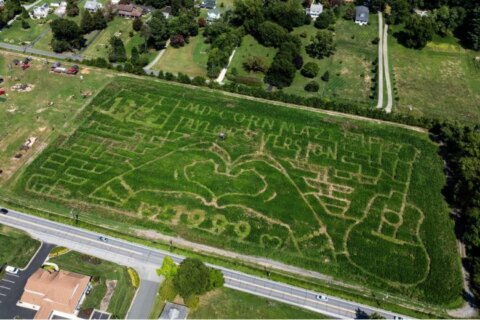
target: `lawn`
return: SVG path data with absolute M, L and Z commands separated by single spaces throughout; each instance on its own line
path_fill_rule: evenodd
M 270 65 L 276 53 L 276 49 L 262 46 L 252 35 L 246 35 L 242 40 L 241 46 L 237 48 L 234 56 L 229 67 L 228 78 L 236 77 L 236 82 L 250 84 L 254 83 L 263 84 L 263 80 L 264 74 L 259 72 L 248 72 L 244 69 L 243 64 L 249 56 L 259 56 L 265 58 L 268 65 Z M 235 72 L 237 76 L 234 76 Z
M 289 305 L 227 288 L 222 288 L 207 294 L 201 297 L 199 306 L 188 314 L 188 318 L 193 319 L 314 319 L 327 318 L 325 316 Z
M 27 19 L 28 24 L 29 22 L 30 28 L 28 29 L 23 29 L 21 23 L 21 19 L 17 19 L 10 27 L 4 27 L 0 32 L 0 42 L 18 45 L 29 44 L 38 39 L 46 33 L 49 33 L 50 28 L 47 20 L 41 19 L 42 20 Z
M 20 57 L 14 54 L 4 52 L 0 57 L 0 72 L 6 81 L 1 86 L 7 90 L 7 96 L 3 96 L 0 101 L 0 185 L 7 180 L 29 159 L 44 148 L 52 134 L 65 134 L 71 128 L 72 120 L 89 100 L 80 94 L 89 92 L 93 95 L 99 92 L 108 79 L 103 73 L 86 69 L 82 70 L 83 80 L 78 76 L 67 76 L 55 74 L 49 72 L 50 65 L 45 65 L 43 59 L 34 60 L 28 70 L 22 71 L 20 67 L 8 68 L 12 60 Z M 17 84 L 29 84 L 33 86 L 31 92 L 17 92 L 10 88 Z M 20 147 L 24 144 L 27 139 L 32 137 L 36 139 L 31 149 L 25 152 L 20 151 Z M 18 154 L 23 154 L 20 160 L 13 157 Z
M 0 224 L 0 266 L 5 263 L 9 265 L 21 268 L 26 267 L 40 245 L 39 241 L 33 239 L 25 233 L 19 230 Z
M 94 287 L 92 291 L 86 298 L 81 306 L 81 310 L 93 308 L 99 309 L 102 299 L 107 291 L 106 280 L 116 280 L 117 282 L 114 292 L 109 304 L 107 311 L 111 313 L 114 319 L 120 319 L 125 318 L 136 291 L 132 284 L 126 267 L 110 262 L 72 251 L 48 261 L 58 264 L 61 270 L 74 272 L 85 275 L 92 276 Z
M 389 54 L 394 76 L 398 89 L 399 99 L 396 110 L 403 113 L 412 113 L 417 116 L 421 115 L 441 119 L 458 120 L 463 123 L 476 124 L 480 122 L 480 69 L 475 68 L 475 56 L 480 56 L 479 54 L 462 48 L 453 37 L 441 38 L 437 37 L 422 50 L 408 49 L 397 42 L 396 38 L 390 35 L 389 40 Z M 398 27 L 394 32 L 402 30 Z
M 124 78 L 118 78 L 96 97 L 83 115 L 83 119 L 75 133 L 61 137 L 44 151 L 25 171 L 15 187 L 16 193 L 60 203 L 81 204 L 95 211 L 97 220 L 123 222 L 133 234 L 144 235 L 144 229 L 172 232 L 187 239 L 247 254 L 258 255 L 332 275 L 342 279 L 407 295 L 411 298 L 438 304 L 458 302 L 462 285 L 452 221 L 441 191 L 445 183 L 442 161 L 437 154 L 438 148 L 425 133 L 366 121 L 356 121 L 235 98 L 206 90 Z M 225 141 L 218 137 L 220 132 L 227 133 Z
M 201 34 L 204 32 L 200 30 L 198 35 L 194 37 L 190 37 L 190 42 L 183 47 L 177 48 L 170 47 L 166 49 L 162 57 L 153 67 L 154 70 L 161 70 L 165 72 L 170 72 L 174 74 L 183 73 L 193 77 L 196 76 L 201 76 L 206 77 L 207 71 L 206 66 L 207 68 L 208 52 L 209 44 L 204 43 L 204 38 Z
M 377 58 L 378 52 L 377 46 L 371 42 L 378 36 L 378 16 L 373 13 L 370 17 L 370 24 L 366 26 L 358 26 L 352 21 L 348 21 L 341 18 L 337 19 L 335 26 L 335 33 L 336 51 L 332 56 L 322 59 L 315 59 L 308 56 L 305 51 L 305 46 L 311 42 L 311 37 L 315 35 L 318 30 L 313 25 L 313 24 L 296 28 L 293 33 L 301 36 L 303 45 L 302 50 L 304 63 L 310 62 L 314 62 L 318 64 L 321 70 L 315 79 L 305 78 L 298 70 L 292 85 L 288 88 L 284 88 L 284 92 L 305 96 L 319 96 L 364 103 L 368 103 L 372 104 L 370 97 L 373 73 L 371 71 L 373 61 Z M 309 93 L 304 90 L 305 85 L 313 79 L 320 83 L 320 89 L 318 93 Z M 327 70 L 330 74 L 330 78 L 329 82 L 322 81 L 321 77 Z

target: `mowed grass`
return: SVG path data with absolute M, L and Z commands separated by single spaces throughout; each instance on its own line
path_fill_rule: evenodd
M 45 65 L 43 60 L 33 60 L 30 68 L 23 72 L 19 66 L 8 68 L 14 58 L 24 59 L 14 54 L 3 53 L 0 57 L 0 71 L 6 81 L 1 85 L 7 90 L 7 95 L 2 97 L 0 101 L 0 171 L 0 184 L 2 184 L 12 176 L 27 160 L 45 147 L 48 139 L 53 134 L 64 134 L 71 129 L 71 121 L 75 116 L 89 100 L 80 94 L 89 92 L 93 95 L 99 92 L 109 79 L 96 71 L 82 70 L 83 80 L 78 76 L 67 76 L 55 74 L 49 72 L 50 65 Z M 36 138 L 34 145 L 19 160 L 13 157 L 20 152 L 20 147 L 25 143 L 27 138 Z M 28 84 L 34 86 L 30 92 L 17 92 L 10 88 L 17 84 Z
M 334 54 L 328 58 L 318 59 L 311 58 L 305 51 L 305 46 L 311 43 L 311 37 L 314 37 L 318 30 L 313 25 L 313 24 L 296 28 L 293 33 L 299 35 L 306 34 L 306 37 L 301 38 L 303 43 L 302 50 L 304 63 L 311 62 L 317 63 L 320 67 L 320 71 L 317 77 L 313 79 L 307 78 L 301 75 L 300 71 L 297 71 L 294 81 L 291 86 L 283 89 L 286 93 L 290 93 L 305 96 L 318 96 L 343 100 L 356 101 L 364 103 L 371 103 L 370 99 L 372 80 L 373 75 L 371 71 L 373 61 L 378 57 L 378 50 L 377 45 L 371 43 L 378 35 L 378 16 L 373 13 L 370 17 L 370 23 L 366 26 L 359 26 L 353 22 L 338 18 L 335 24 L 335 36 L 336 50 Z M 310 93 L 304 90 L 305 85 L 312 80 L 319 82 L 320 86 L 319 92 L 315 93 Z M 327 70 L 330 74 L 330 80 L 327 82 L 322 81 L 321 77 Z
M 40 245 L 39 241 L 33 239 L 22 231 L 0 224 L 0 265 L 7 264 L 15 267 L 22 268 L 26 267 Z
M 464 49 L 451 37 L 443 38 L 437 37 L 422 50 L 407 49 L 398 42 L 391 34 L 389 40 L 389 54 L 398 91 L 399 99 L 396 110 L 402 113 L 410 113 L 416 116 L 423 116 L 441 119 L 457 120 L 463 123 L 476 124 L 480 122 L 480 69 L 475 67 L 475 57 L 480 54 Z M 398 27 L 394 32 L 399 31 Z
M 264 58 L 269 67 L 276 53 L 276 49 L 262 46 L 252 35 L 246 35 L 242 40 L 241 46 L 238 47 L 228 69 L 228 76 L 233 76 L 232 72 L 235 68 L 238 77 L 243 78 L 248 81 L 256 81 L 261 84 L 263 83 L 264 74 L 259 72 L 248 72 L 244 69 L 243 65 L 246 60 L 250 57 L 254 57 L 256 56 Z
M 86 206 L 98 214 L 98 221 L 112 221 L 125 224 L 133 234 L 142 235 L 145 229 L 173 233 L 190 240 L 242 253 L 261 256 L 332 275 L 341 279 L 406 295 L 410 298 L 443 305 L 459 302 L 462 284 L 452 220 L 441 192 L 445 182 L 437 147 L 425 133 L 372 122 L 351 120 L 236 98 L 206 90 L 150 81 L 116 78 L 88 107 L 76 132 L 59 138 L 31 164 L 19 179 L 14 192 L 54 202 Z M 221 132 L 226 133 L 226 139 L 218 138 Z
M 168 47 L 160 59 L 153 67 L 154 70 L 159 70 L 175 74 L 182 73 L 186 74 L 192 77 L 199 76 L 206 77 L 207 73 L 206 67 L 207 65 L 209 44 L 206 44 L 202 35 L 203 30 L 200 30 L 198 35 L 194 37 L 190 37 L 189 43 L 182 47 L 178 48 Z
M 72 251 L 68 253 L 48 260 L 59 265 L 60 269 L 93 277 L 93 291 L 87 296 L 81 306 L 81 310 L 86 309 L 94 308 L 98 309 L 103 298 L 107 292 L 106 281 L 111 280 L 116 280 L 117 282 L 114 292 L 109 304 L 107 311 L 112 313 L 113 318 L 118 319 L 125 318 L 136 291 L 132 284 L 126 267 L 110 262 L 86 255 Z
M 49 24 L 47 20 L 39 20 L 29 19 L 25 20 L 29 23 L 30 27 L 31 28 L 23 30 L 20 17 L 11 26 L 7 26 L 2 29 L 0 33 L 0 42 L 18 45 L 29 44 L 31 43 L 39 37 L 45 32 L 48 32 L 49 28 Z
M 221 288 L 201 297 L 199 306 L 188 314 L 188 318 L 193 319 L 321 319 L 328 318 L 323 315 L 271 300 L 227 288 Z

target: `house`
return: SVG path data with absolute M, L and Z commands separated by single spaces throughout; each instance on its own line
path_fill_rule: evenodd
M 54 14 L 60 17 L 63 17 L 66 13 L 67 2 L 65 1 L 61 1 L 63 2 L 59 3 L 54 12 Z M 54 3 L 50 4 L 53 5 L 53 4 Z
M 359 25 L 367 25 L 369 21 L 369 11 L 368 7 L 364 6 L 358 6 L 356 7 L 355 22 Z
M 309 9 L 309 11 L 308 13 L 313 20 L 316 20 L 318 17 L 323 11 L 323 6 L 321 3 L 315 4 L 317 3 L 312 3 Z
M 116 14 L 119 16 L 127 18 L 140 18 L 143 14 L 143 10 L 141 7 L 133 5 L 134 4 L 118 4 L 116 7 Z
M 33 9 L 33 14 L 32 18 L 36 19 L 40 19 L 45 18 L 48 16 L 49 12 L 49 5 L 46 3 L 41 6 L 35 6 Z
M 166 6 L 161 9 L 162 14 L 165 16 L 166 20 L 167 19 L 172 15 L 172 10 L 171 6 Z
M 215 9 L 211 9 L 207 11 L 207 21 L 209 22 L 213 22 L 219 19 L 220 19 L 221 13 L 219 10 Z
M 95 0 L 87 0 L 84 6 L 84 10 L 85 9 L 92 13 L 96 12 L 98 10 L 102 9 L 103 5 Z
M 426 10 L 414 9 L 414 11 L 418 16 L 423 17 L 427 17 L 429 16 L 429 12 Z
M 0 8 L 3 8 L 5 5 L 5 0 L 0 0 Z
M 201 8 L 212 9 L 216 9 L 216 0 L 202 0 L 201 7 Z
M 186 306 L 178 304 L 167 302 L 164 307 L 159 319 L 172 320 L 185 320 L 187 317 L 189 309 Z
M 34 319 L 75 319 L 80 305 L 81 304 L 90 285 L 90 277 L 72 272 L 60 271 L 56 271 L 50 272 L 43 269 L 40 269 L 31 275 L 26 284 L 22 295 L 16 306 L 37 310 Z

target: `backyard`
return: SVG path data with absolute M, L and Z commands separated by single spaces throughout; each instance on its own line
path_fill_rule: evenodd
M 126 267 L 90 256 L 71 251 L 67 253 L 51 259 L 49 261 L 57 264 L 61 270 L 69 271 L 85 275 L 91 276 L 94 287 L 92 291 L 86 298 L 82 304 L 81 310 L 90 309 L 94 308 L 99 309 L 103 298 L 107 292 L 107 282 L 116 281 L 116 285 L 106 311 L 111 312 L 114 319 L 120 319 L 125 318 L 136 291 L 132 284 L 131 280 Z
M 76 133 L 63 135 L 44 151 L 23 173 L 15 187 L 16 194 L 48 200 L 53 203 L 82 204 L 85 220 L 123 223 L 133 234 L 155 236 L 155 231 L 177 234 L 190 240 L 244 253 L 263 256 L 370 286 L 408 295 L 410 299 L 416 299 L 442 305 L 457 303 L 460 299 L 461 279 L 452 220 L 441 192 L 445 182 L 437 146 L 430 141 L 426 133 L 373 122 L 351 120 L 221 95 L 197 88 L 193 89 L 175 85 L 117 77 L 93 101 L 85 111 Z M 225 132 L 226 139 L 219 137 L 220 132 Z
M 475 67 L 475 58 L 480 55 L 462 48 L 453 37 L 437 37 L 422 50 L 409 49 L 399 44 L 394 36 L 390 35 L 389 40 L 389 53 L 399 97 L 395 110 L 402 113 L 410 113 L 416 116 L 424 116 L 442 119 L 455 119 L 467 124 L 476 124 L 480 122 L 480 68 Z M 397 32 L 402 29 L 398 27 L 392 31 Z

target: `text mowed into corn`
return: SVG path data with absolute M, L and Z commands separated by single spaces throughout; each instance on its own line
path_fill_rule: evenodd
M 105 88 L 87 109 L 78 130 L 69 137 L 61 137 L 28 168 L 19 183 L 22 190 L 51 199 L 94 204 L 109 218 L 130 223 L 132 228 L 169 229 L 187 239 L 243 253 L 263 256 L 344 278 L 389 288 L 422 299 L 440 303 L 452 302 L 461 290 L 458 260 L 455 254 L 455 239 L 441 191 L 444 182 L 441 160 L 436 156 L 437 148 L 425 134 L 397 127 L 324 115 L 176 86 L 120 78 Z

